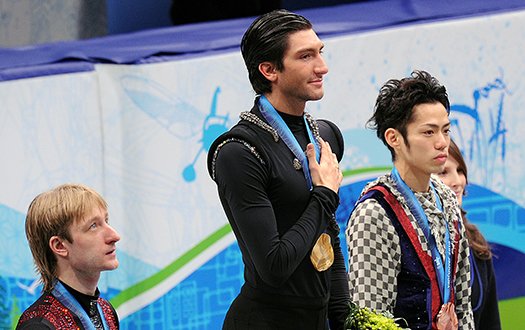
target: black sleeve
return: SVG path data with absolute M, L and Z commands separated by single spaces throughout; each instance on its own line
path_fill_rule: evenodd
M 287 280 L 310 251 L 316 240 L 326 227 L 337 207 L 340 199 L 336 193 L 325 187 L 314 187 L 309 202 L 301 216 L 291 228 L 280 236 L 278 231 L 274 211 L 269 197 L 265 188 L 270 176 L 270 169 L 262 163 L 246 145 L 236 142 L 229 142 L 221 148 L 216 159 L 216 179 L 220 198 L 240 245 L 244 245 L 257 272 L 268 285 L 279 287 Z
M 344 323 L 349 311 L 349 300 L 350 302 L 348 279 L 343 255 L 340 244 L 339 232 L 340 230 L 335 219 L 333 219 L 333 223 L 331 223 L 329 227 L 333 227 L 334 237 L 334 262 L 331 268 L 331 282 L 329 308 L 329 321 L 331 330 L 344 330 Z
M 500 330 L 501 326 L 498 305 L 495 274 L 491 259 L 486 261 L 486 266 L 488 282 L 485 292 L 486 298 L 480 318 L 480 322 L 479 322 L 481 330 Z
M 54 326 L 48 321 L 40 317 L 36 317 L 26 321 L 22 324 L 18 324 L 16 328 L 16 330 L 55 330 Z

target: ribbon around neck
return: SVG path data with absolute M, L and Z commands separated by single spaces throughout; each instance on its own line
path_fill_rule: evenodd
M 280 137 L 289 149 L 300 162 L 309 190 L 313 190 L 313 186 L 309 167 L 308 158 L 288 126 L 272 105 L 264 95 L 261 95 L 258 102 L 261 114 L 271 127 L 275 129 Z M 319 143 L 313 134 L 309 125 L 305 117 L 303 116 L 309 139 L 311 143 L 313 143 L 316 153 L 316 159 L 319 163 L 320 155 L 320 148 Z
M 79 318 L 85 330 L 97 330 L 89 317 L 87 313 L 77 300 L 73 296 L 60 282 L 56 280 L 52 293 L 59 301 Z M 97 302 L 97 308 L 101 318 L 103 325 L 104 329 L 110 329 L 106 321 L 102 310 L 99 304 Z
M 421 205 L 413 192 L 403 180 L 400 176 L 398 170 L 394 167 L 392 171 L 392 177 L 395 182 L 400 193 L 405 199 L 410 210 L 416 219 L 425 236 L 430 247 L 441 295 L 444 304 L 451 300 L 450 294 L 452 282 L 452 260 L 451 252 L 452 248 L 448 223 L 445 218 L 445 224 L 446 228 L 445 233 L 445 258 L 444 262 L 437 248 L 436 240 L 430 229 L 428 219 Z M 432 183 L 429 184 L 434 194 L 438 209 L 443 212 L 443 208 L 439 197 Z

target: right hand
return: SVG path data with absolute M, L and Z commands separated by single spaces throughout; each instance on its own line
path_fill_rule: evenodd
M 319 138 L 321 154 L 319 163 L 317 162 L 315 149 L 312 143 L 308 143 L 306 153 L 308 158 L 310 171 L 313 185 L 316 186 L 324 186 L 337 193 L 341 184 L 343 176 L 338 163 L 336 155 L 332 151 L 329 143 L 320 138 Z

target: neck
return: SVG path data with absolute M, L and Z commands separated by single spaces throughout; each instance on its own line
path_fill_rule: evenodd
M 306 102 L 302 101 L 294 101 L 293 99 L 280 96 L 275 93 L 269 93 L 264 95 L 275 109 L 283 113 L 298 116 L 302 116 L 304 113 Z
M 411 167 L 405 166 L 405 164 L 401 162 L 394 162 L 394 165 L 397 169 L 402 180 L 406 183 L 408 187 L 410 187 L 412 191 L 417 192 L 428 192 L 430 185 L 430 175 L 426 173 L 415 172 Z
M 92 275 L 80 274 L 68 272 L 62 272 L 58 277 L 61 281 L 65 283 L 72 288 L 84 294 L 92 296 L 95 295 L 96 290 L 99 278 L 100 278 L 100 273 L 97 275 Z

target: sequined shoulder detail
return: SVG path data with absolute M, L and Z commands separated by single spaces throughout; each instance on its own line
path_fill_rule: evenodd
M 279 142 L 279 136 L 276 130 L 271 126 L 265 122 L 259 117 L 255 114 L 249 111 L 243 111 L 239 116 L 241 120 L 247 121 L 257 126 L 271 134 L 275 142 Z M 312 133 L 315 137 L 318 141 L 320 136 L 319 132 L 319 128 L 317 123 L 315 119 L 309 113 L 305 112 L 304 115 L 309 126 L 312 131 Z
M 109 302 L 102 298 L 98 298 L 98 304 L 100 305 L 104 315 L 105 320 L 106 320 L 110 330 L 116 330 L 118 329 L 118 325 L 117 316 L 114 311 L 114 310 L 109 303 Z
M 34 318 L 41 318 L 48 321 L 57 329 L 83 329 L 80 325 L 76 323 L 72 312 L 53 296 L 49 294 L 39 299 L 39 303 L 35 304 L 25 311 L 20 318 L 19 323 L 20 325 Z
M 239 116 L 241 120 L 244 120 L 249 122 L 257 126 L 271 134 L 275 142 L 279 142 L 279 136 L 276 130 L 256 115 L 253 113 L 249 111 L 243 111 Z
M 320 136 L 319 129 L 317 122 L 309 113 L 305 112 L 305 114 L 304 115 L 309 125 L 312 132 L 312 133 L 317 140 L 319 140 Z
M 249 150 L 264 166 L 265 162 L 260 155 L 256 148 L 249 143 L 241 139 L 232 137 L 225 140 L 220 143 L 215 149 L 212 160 L 212 165 L 211 163 L 212 169 L 212 179 L 215 180 L 216 178 L 215 170 L 216 168 L 216 160 L 218 156 L 218 154 L 221 148 L 228 143 L 233 142 L 237 142 L 242 144 L 249 149 Z

